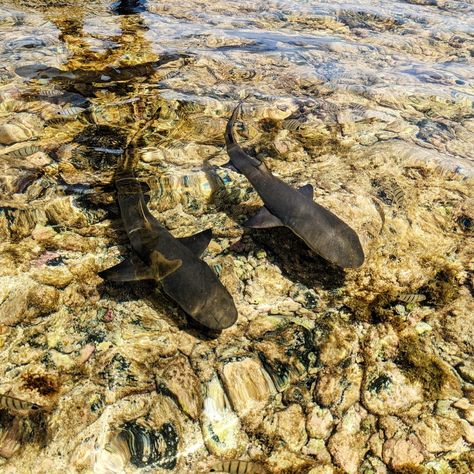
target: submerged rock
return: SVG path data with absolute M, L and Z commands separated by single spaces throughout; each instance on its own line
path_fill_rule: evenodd
M 280 392 L 288 388 L 291 383 L 295 383 L 306 374 L 309 369 L 315 362 L 315 358 L 312 333 L 300 324 L 287 322 L 284 318 L 277 318 L 272 323 L 273 329 L 262 335 L 260 341 L 256 342 L 254 346 L 265 369 L 270 376 L 277 390 Z
M 424 456 L 422 453 L 422 447 L 419 442 L 415 437 L 412 436 L 407 439 L 400 438 L 398 439 L 393 438 L 386 441 L 383 448 L 383 459 L 386 464 L 397 470 L 410 469 L 420 464 L 424 461 Z
M 365 410 L 359 406 L 353 406 L 346 413 L 336 428 L 336 432 L 331 437 L 328 444 L 329 450 L 336 464 L 349 474 L 358 474 L 359 468 L 364 456 L 368 449 L 367 442 L 369 434 L 367 429 L 361 430 L 361 424 L 366 416 Z
M 179 438 L 175 428 L 172 423 L 166 423 L 161 426 L 159 430 L 150 430 L 135 422 L 129 422 L 124 425 L 118 436 L 118 443 L 122 445 L 126 443 L 129 451 L 130 461 L 134 466 L 139 467 L 156 466 L 164 469 L 173 470 L 176 465 L 177 449 L 179 442 Z
M 415 404 L 423 401 L 423 388 L 420 382 L 411 382 L 395 364 L 391 363 L 379 363 L 377 366 L 366 369 L 365 380 L 362 393 L 362 399 L 365 407 L 369 412 L 380 415 L 398 414 L 408 410 Z
M 285 447 L 292 452 L 298 452 L 308 441 L 305 425 L 304 415 L 300 405 L 294 404 L 285 409 L 269 416 L 264 420 L 263 424 L 266 434 L 275 438 L 283 442 Z
M 13 278 L 11 277 L 0 277 L 0 300 L 3 302 L 0 306 L 0 323 L 6 325 L 13 326 L 24 321 L 29 321 L 39 316 L 43 316 L 53 312 L 57 309 L 59 304 L 60 294 L 57 289 L 50 286 L 38 284 L 33 280 L 26 276 Z
M 202 401 L 201 386 L 200 382 L 186 358 L 181 355 L 171 360 L 164 362 L 164 369 L 159 370 L 156 378 L 157 390 L 167 394 L 169 390 L 182 410 L 193 419 L 198 419 L 202 410 Z
M 237 457 L 241 449 L 243 439 L 240 431 L 241 427 L 240 420 L 234 412 L 218 378 L 216 374 L 207 382 L 206 389 L 206 394 L 204 400 L 204 408 L 201 417 L 201 421 L 204 443 L 209 451 L 219 457 Z
M 314 391 L 314 395 L 318 403 L 324 407 L 331 407 L 339 416 L 343 413 L 350 407 L 360 399 L 360 390 L 363 378 L 363 373 L 360 365 L 352 364 L 348 368 L 328 369 L 321 370 L 318 375 L 318 379 Z
M 234 409 L 239 416 L 246 418 L 253 415 L 258 417 L 269 403 L 272 397 L 277 393 L 273 383 L 258 359 L 246 358 L 238 358 L 235 360 L 224 361 L 220 373 L 224 387 Z
M 472 248 L 468 242 L 473 233 L 472 92 L 468 2 L 383 2 L 383 12 L 372 2 L 241 2 L 136 2 L 147 11 L 135 12 L 131 1 L 4 0 L 0 11 L 0 261 L 0 379 L 4 393 L 27 393 L 49 413 L 40 426 L 27 416 L 15 422 L 0 409 L 0 470 L 11 472 L 190 473 L 237 461 L 263 465 L 276 474 L 359 474 L 473 472 L 474 342 Z M 151 282 L 105 284 L 96 273 L 130 252 L 117 207 L 113 177 L 124 147 L 137 130 L 144 130 L 135 167 L 151 213 L 178 238 L 212 227 L 215 236 L 203 257 L 231 293 L 239 312 L 239 324 L 217 335 L 189 327 L 184 316 Z M 240 226 L 262 203 L 247 179 L 222 165 L 229 160 L 223 147 L 225 123 L 240 98 L 246 98 L 235 128 L 244 149 L 295 189 L 311 183 L 317 201 L 348 222 L 360 236 L 367 259 L 359 269 L 338 272 L 283 229 L 248 230 Z M 42 440 L 30 442 L 37 433 L 47 433 Z
M 5 423 L 5 419 L 0 432 L 0 456 L 4 458 L 8 459 L 12 457 L 20 450 L 21 446 L 21 441 L 22 437 L 21 434 L 20 419 L 14 417 L 10 423 Z
M 326 439 L 328 438 L 333 428 L 334 424 L 334 420 L 330 410 L 316 406 L 315 405 L 307 416 L 306 424 L 306 428 L 309 436 L 313 438 Z
M 460 418 L 447 418 L 443 416 L 436 416 L 424 419 L 419 422 L 415 423 L 412 428 L 418 439 L 426 451 L 436 453 L 446 451 L 462 451 L 464 446 L 463 433 L 464 433 Z
M 30 140 L 38 137 L 43 129 L 43 121 L 38 116 L 23 112 L 15 115 L 8 123 L 0 124 L 0 144 L 11 144 Z

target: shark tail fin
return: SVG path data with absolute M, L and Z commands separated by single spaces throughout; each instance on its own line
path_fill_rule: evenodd
M 283 222 L 279 218 L 274 216 L 264 205 L 255 215 L 247 220 L 243 225 L 250 228 L 270 228 L 284 226 Z
M 234 129 L 234 124 L 240 112 L 242 104 L 241 100 L 234 109 L 230 118 L 226 126 L 225 135 L 225 140 L 227 148 L 234 146 L 238 146 L 238 144 L 234 132 L 233 127 Z
M 234 125 L 241 108 L 243 100 L 242 102 L 241 100 L 234 110 L 226 125 L 225 136 L 226 150 L 232 164 L 237 170 L 242 171 L 245 175 L 245 169 L 250 166 L 259 167 L 263 164 L 261 161 L 245 153 L 237 141 L 234 131 Z

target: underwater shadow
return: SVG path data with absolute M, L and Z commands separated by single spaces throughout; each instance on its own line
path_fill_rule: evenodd
M 216 331 L 209 329 L 195 321 L 182 310 L 174 300 L 166 295 L 159 283 L 151 282 L 143 282 L 148 284 L 137 285 L 136 294 L 142 299 L 154 310 L 160 314 L 170 325 L 175 327 L 202 341 L 207 341 L 215 339 L 219 337 L 222 331 Z M 142 292 L 147 290 L 147 294 Z M 148 291 L 151 287 L 152 291 Z
M 215 339 L 219 337 L 222 331 L 214 331 L 200 325 L 191 318 L 169 297 L 162 290 L 160 284 L 152 281 L 123 282 L 125 283 L 113 282 L 105 280 L 97 286 L 97 290 L 102 297 L 107 296 L 115 301 L 126 302 L 141 300 L 156 313 L 162 319 L 172 327 L 185 332 L 202 341 L 207 341 Z M 123 257 L 129 256 L 132 251 L 130 247 L 128 252 L 124 253 Z
M 280 269 L 283 275 L 295 283 L 300 283 L 311 289 L 322 288 L 326 290 L 332 290 L 344 286 L 345 280 L 345 274 L 344 270 L 334 265 L 318 255 L 313 253 L 304 242 L 295 235 L 290 229 L 283 227 L 268 229 L 246 229 L 244 235 L 248 235 L 255 243 L 271 253 L 275 260 L 274 262 Z
M 111 10 L 115 13 L 119 15 L 127 15 L 134 14 L 146 11 L 146 0 L 119 0 L 121 1 L 114 2 L 111 6 Z
M 229 248 L 236 253 L 242 253 L 242 240 L 249 238 L 256 244 L 267 250 L 275 258 L 275 263 L 281 270 L 283 274 L 295 283 L 300 283 L 309 288 L 322 288 L 326 290 L 332 290 L 342 287 L 345 281 L 345 271 L 316 254 L 312 252 L 306 244 L 289 229 L 285 227 L 277 227 L 269 229 L 254 229 L 244 228 L 244 233 L 241 240 Z M 213 203 L 216 209 L 223 212 L 240 226 L 258 211 L 259 207 L 248 204 L 244 198 L 254 190 L 249 182 L 237 191 L 239 193 L 227 192 L 221 178 L 217 178 L 215 171 L 218 167 L 206 164 L 202 168 L 214 191 L 213 198 Z

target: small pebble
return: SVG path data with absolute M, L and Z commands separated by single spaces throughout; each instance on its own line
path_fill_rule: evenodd
M 432 331 L 432 326 L 424 322 L 419 322 L 415 327 L 415 331 L 419 334 L 427 333 Z
M 95 345 L 91 344 L 86 344 L 81 350 L 77 361 L 80 365 L 86 362 L 92 355 L 95 351 Z
M 256 258 L 259 259 L 264 259 L 267 255 L 268 254 L 264 251 L 266 250 L 261 249 L 256 252 Z
M 111 322 L 114 318 L 114 315 L 112 310 L 111 309 L 107 309 L 107 310 L 103 317 L 103 320 L 107 322 Z

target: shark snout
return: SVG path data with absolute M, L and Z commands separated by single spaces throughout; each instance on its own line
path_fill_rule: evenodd
M 231 295 L 225 290 L 224 291 L 220 291 L 212 298 L 208 298 L 205 305 L 200 309 L 198 313 L 193 315 L 193 318 L 197 320 L 200 323 L 213 330 L 222 330 L 231 326 L 237 321 L 238 313 Z
M 365 259 L 364 252 L 357 235 L 351 232 L 349 236 L 343 236 L 337 235 L 329 242 L 319 250 L 319 254 L 331 262 L 343 268 L 358 268 L 363 264 Z
M 352 249 L 352 250 L 349 255 L 346 256 L 345 260 L 345 264 L 341 264 L 342 267 L 347 268 L 357 268 L 361 266 L 364 262 L 365 257 L 362 249 L 360 246 L 360 249 Z

